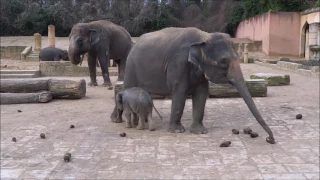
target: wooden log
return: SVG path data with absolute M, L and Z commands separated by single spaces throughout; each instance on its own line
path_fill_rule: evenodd
M 210 82 L 209 85 L 209 97 L 214 98 L 219 98 L 236 97 L 240 97 L 240 95 L 237 90 L 236 88 L 229 84 L 215 84 Z M 266 97 L 267 95 L 267 82 L 263 79 L 249 79 L 251 80 L 246 80 L 246 84 L 250 94 L 251 94 L 252 97 Z
M 32 93 L 36 92 L 47 91 L 48 89 L 48 79 L 1 79 L 0 84 L 0 92 L 11 93 Z
M 33 103 L 44 103 L 49 102 L 52 98 L 52 97 L 51 93 L 47 91 L 42 91 L 44 92 L 32 93 L 0 93 L 0 104 L 16 104 Z
M 66 80 L 50 79 L 48 83 L 48 89 L 52 95 L 53 98 L 60 99 L 80 99 L 86 96 L 86 83 L 84 79 L 83 79 L 79 81 L 70 80 Z

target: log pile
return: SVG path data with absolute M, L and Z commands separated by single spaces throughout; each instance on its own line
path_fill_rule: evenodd
M 70 80 L 50 79 L 2 79 L 0 83 L 0 93 L 1 99 L 0 104 L 9 104 L 32 103 L 44 103 L 48 102 L 52 99 L 80 99 L 86 96 L 86 83 L 84 79 L 77 81 Z

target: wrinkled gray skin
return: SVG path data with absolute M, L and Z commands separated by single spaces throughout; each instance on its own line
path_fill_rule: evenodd
M 240 68 L 239 57 L 234 48 L 230 36 L 223 33 L 207 33 L 195 28 L 166 28 L 161 30 L 145 34 L 140 37 L 130 52 L 128 56 L 124 81 L 124 89 L 132 87 L 138 87 L 142 88 L 151 94 L 164 95 L 172 95 L 172 103 L 169 127 L 168 131 L 173 132 L 184 132 L 185 128 L 181 125 L 181 120 L 187 96 L 192 95 L 193 118 L 193 122 L 190 129 L 191 133 L 206 133 L 209 131 L 203 126 L 203 121 L 205 106 L 208 95 L 208 81 L 215 83 L 229 83 L 235 86 L 256 119 L 259 123 L 269 135 L 266 142 L 275 143 L 272 132 L 261 116 L 248 90 Z M 111 116 L 112 121 L 117 123 L 122 122 L 121 115 L 122 112 L 118 112 L 115 108 Z
M 39 57 L 39 61 L 60 61 L 61 59 L 67 61 L 69 60 L 68 55 L 68 51 L 53 47 L 48 47 L 40 50 Z
M 161 116 L 154 106 L 151 96 L 147 92 L 142 89 L 137 87 L 133 87 L 120 92 L 116 95 L 116 106 L 118 110 L 119 111 L 123 111 L 125 115 L 126 119 L 126 127 L 131 129 L 132 125 L 137 125 L 137 124 L 136 120 L 139 119 L 137 129 L 141 130 L 144 129 L 144 122 L 148 122 L 149 128 L 150 132 L 151 131 L 155 130 L 154 125 L 154 123 L 152 117 L 152 108 L 154 108 L 162 120 Z
M 73 64 L 78 65 L 82 60 L 84 54 L 88 52 L 88 63 L 91 83 L 90 81 L 89 86 L 97 86 L 96 75 L 96 70 L 97 58 L 101 68 L 104 81 L 103 86 L 112 86 L 110 79 L 109 74 L 108 68 L 110 63 L 110 59 L 112 59 L 117 63 L 119 72 L 118 79 L 122 81 L 124 77 L 124 72 L 127 56 L 133 44 L 130 34 L 122 27 L 108 21 L 102 20 L 98 21 L 94 21 L 89 23 L 79 23 L 74 25 L 69 36 L 69 58 Z

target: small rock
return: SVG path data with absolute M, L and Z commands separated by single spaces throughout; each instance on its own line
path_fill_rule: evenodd
M 239 134 L 239 130 L 237 129 L 232 129 L 232 133 L 235 134 Z
M 14 138 L 13 136 L 12 141 L 15 142 L 17 141 L 15 136 Z
M 75 126 L 74 125 L 70 125 L 70 128 L 75 128 Z
M 106 89 L 111 90 L 114 88 L 111 86 L 110 86 Z
M 8 65 L 4 65 L 5 69 L 7 66 Z
M 302 119 L 302 114 L 297 114 L 296 117 L 296 119 Z
M 254 132 L 251 132 L 250 136 L 251 138 L 255 138 L 259 136 L 258 133 Z
M 231 145 L 231 141 L 225 141 L 219 145 L 221 146 L 219 147 L 229 147 Z
M 71 154 L 70 153 L 66 153 L 64 156 L 64 161 L 69 162 L 71 159 Z
M 23 112 L 21 110 L 17 110 L 17 112 L 20 112 L 18 113 Z
M 126 133 L 125 132 L 118 134 L 122 137 L 125 137 L 126 135 Z
M 41 133 L 40 136 L 42 139 L 45 139 L 45 134 L 43 133 Z
M 243 129 L 244 134 L 251 134 L 252 132 L 252 130 L 248 127 L 247 127 Z

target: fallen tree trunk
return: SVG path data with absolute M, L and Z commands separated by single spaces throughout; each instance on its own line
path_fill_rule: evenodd
M 60 80 L 50 79 L 48 83 L 49 90 L 52 95 L 53 98 L 62 99 L 80 99 L 86 96 L 86 84 L 84 79 L 80 80 L 81 81 L 65 80 Z
M 0 104 L 16 104 L 33 103 L 44 103 L 48 102 L 53 99 L 52 98 L 51 93 L 47 91 L 42 91 L 44 92 L 32 93 L 0 93 Z
M 0 84 L 0 92 L 11 93 L 32 93 L 36 92 L 47 91 L 48 89 L 48 79 L 1 79 Z
M 241 97 L 236 88 L 230 84 L 215 84 L 210 82 L 209 85 L 209 97 L 214 98 L 220 98 L 237 97 Z M 266 97 L 267 95 L 267 83 L 265 80 L 261 79 L 249 79 L 251 80 L 246 80 L 246 84 L 250 94 L 251 94 L 252 97 Z
M 0 92 L 5 93 L 34 93 L 44 91 L 48 91 L 52 94 L 52 98 L 61 99 L 78 99 L 83 98 L 86 94 L 86 84 L 84 79 L 83 79 L 79 81 L 59 79 L 4 79 L 6 80 L 1 80 Z

